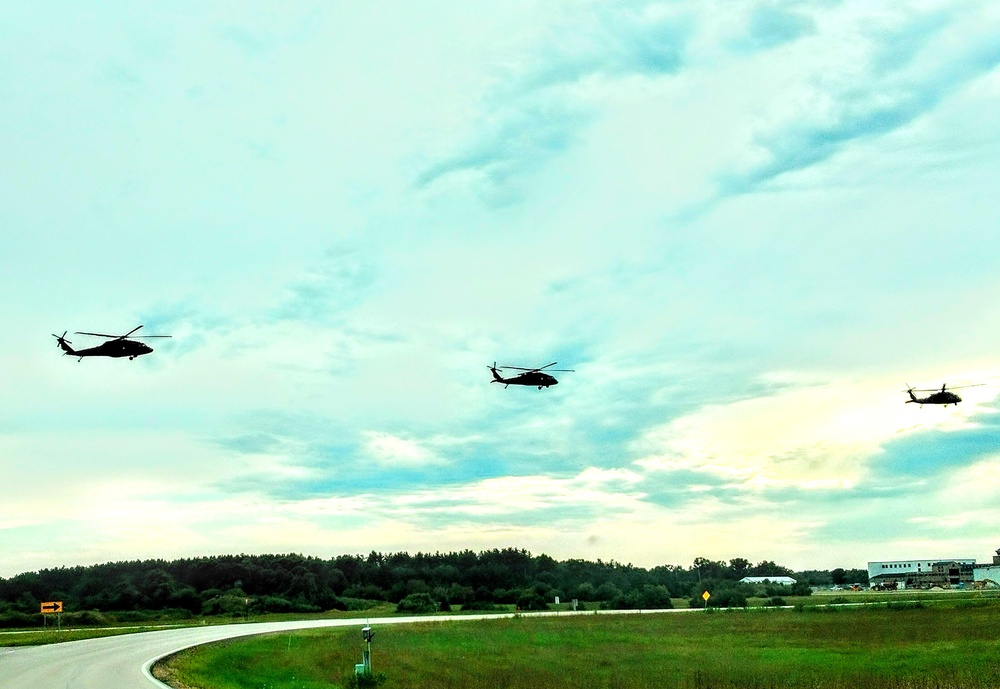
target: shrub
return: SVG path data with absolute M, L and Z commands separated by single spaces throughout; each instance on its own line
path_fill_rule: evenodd
M 0 628 L 12 628 L 39 627 L 43 624 L 40 616 L 16 611 L 11 611 L 0 614 Z
M 69 625 L 88 626 L 108 626 L 115 621 L 99 611 L 93 610 L 84 610 L 75 612 L 67 613 L 64 616 L 65 623 Z
M 517 600 L 516 605 L 521 611 L 538 610 L 548 610 L 549 608 L 545 600 L 538 593 L 530 589 L 524 592 Z
M 358 611 L 367 610 L 376 607 L 384 601 L 377 600 L 358 598 L 343 597 L 338 600 L 345 606 L 344 609 L 350 611 Z
M 415 593 L 407 596 L 400 601 L 397 605 L 396 612 L 405 613 L 412 613 L 419 614 L 436 612 L 438 609 L 438 604 L 426 593 Z
M 385 673 L 379 672 L 368 672 L 359 674 L 351 674 L 342 681 L 341 685 L 347 689 L 375 689 L 383 684 L 387 681 L 387 677 Z
M 462 611 L 490 611 L 498 609 L 498 605 L 490 601 L 484 601 L 476 600 L 462 605 Z

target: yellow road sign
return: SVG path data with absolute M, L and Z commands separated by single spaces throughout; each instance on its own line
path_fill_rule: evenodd
M 708 591 L 705 591 L 702 595 L 703 600 L 707 602 L 711 595 Z
M 61 613 L 63 612 L 63 601 L 54 601 L 52 602 L 41 602 L 40 611 L 42 614 Z

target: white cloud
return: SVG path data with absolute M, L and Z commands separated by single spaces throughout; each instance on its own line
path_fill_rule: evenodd
M 982 412 L 973 402 L 962 407 L 936 408 L 928 414 L 919 414 L 914 405 L 907 405 L 905 394 L 891 393 L 892 381 L 871 379 L 863 382 L 840 381 L 796 388 L 768 396 L 707 407 L 650 431 L 636 447 L 644 454 L 635 464 L 652 472 L 690 470 L 716 476 L 742 489 L 760 489 L 793 486 L 804 489 L 850 489 L 866 478 L 869 462 L 881 452 L 881 444 L 911 432 L 932 428 L 954 431 L 970 427 L 969 417 Z
M 363 431 L 363 435 L 366 439 L 366 448 L 371 456 L 377 463 L 387 466 L 408 467 L 412 468 L 441 463 L 442 459 L 437 456 L 414 440 L 400 437 L 385 432 L 369 431 Z

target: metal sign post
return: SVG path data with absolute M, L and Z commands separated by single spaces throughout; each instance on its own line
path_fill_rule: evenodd
M 369 675 L 372 673 L 371 664 L 371 645 L 374 632 L 369 625 L 362 628 L 362 634 L 363 638 L 366 643 L 366 648 L 363 652 L 363 663 L 364 673 Z
M 43 616 L 43 627 L 47 626 L 47 615 L 53 614 L 57 614 L 57 629 L 61 631 L 61 615 L 63 611 L 63 601 L 50 601 L 40 603 L 40 612 Z

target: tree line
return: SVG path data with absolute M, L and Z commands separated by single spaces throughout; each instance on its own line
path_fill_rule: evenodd
M 382 602 L 396 603 L 400 610 L 453 609 L 487 609 L 504 604 L 530 609 L 544 608 L 558 596 L 565 603 L 574 598 L 586 604 L 618 609 L 672 607 L 671 598 L 690 598 L 692 605 L 702 605 L 701 592 L 712 591 L 711 605 L 745 605 L 746 596 L 809 595 L 810 586 L 868 581 L 866 570 L 794 571 L 769 561 L 754 564 L 740 557 L 727 562 L 698 558 L 688 567 L 663 565 L 647 569 L 613 561 L 557 560 L 545 554 L 535 556 L 523 549 L 506 548 L 477 552 L 469 550 L 447 553 L 372 553 L 365 555 L 343 555 L 325 559 L 297 554 L 232 555 L 166 560 L 127 561 L 93 565 L 45 569 L 0 580 L 0 627 L 37 624 L 40 602 L 63 601 L 65 611 L 92 611 L 94 615 L 114 614 L 116 619 L 135 619 L 143 613 L 182 617 L 201 615 L 246 615 L 264 612 L 315 612 L 363 608 Z M 737 583 L 745 576 L 790 576 L 798 580 L 794 587 L 780 587 L 770 584 L 750 586 Z

